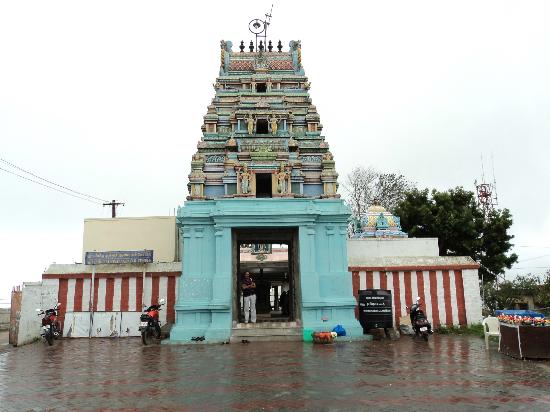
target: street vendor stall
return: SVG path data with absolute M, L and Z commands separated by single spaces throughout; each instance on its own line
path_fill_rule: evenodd
M 501 339 L 500 337 L 499 351 L 506 355 L 521 359 L 550 359 L 550 319 L 529 316 L 507 315 L 502 314 L 499 316 Z

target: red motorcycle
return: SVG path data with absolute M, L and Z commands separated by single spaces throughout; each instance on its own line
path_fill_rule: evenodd
M 145 345 L 151 344 L 154 339 L 160 340 L 161 336 L 161 330 L 160 325 L 159 314 L 162 305 L 164 305 L 165 301 L 164 299 L 160 299 L 157 305 L 152 305 L 146 308 L 143 313 L 140 317 L 140 324 L 139 331 L 141 332 L 142 342 Z
M 45 310 L 41 309 L 36 309 L 38 316 L 43 315 L 42 322 L 42 328 L 41 335 L 51 347 L 53 344 L 54 339 L 61 337 L 61 332 L 59 323 L 57 320 L 57 313 L 58 309 L 61 305 L 61 303 L 57 303 L 54 308 Z

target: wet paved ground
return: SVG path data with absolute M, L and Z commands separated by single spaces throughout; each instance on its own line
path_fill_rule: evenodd
M 220 345 L 176 346 L 167 345 L 142 347 L 139 339 L 62 340 L 49 347 L 40 343 L 0 352 L 0 411 L 43 410 L 109 410 L 126 411 L 141 410 L 206 411 L 229 410 L 374 410 L 425 411 L 516 410 L 550 411 L 550 362 L 523 362 L 498 354 L 494 346 L 490 352 L 485 352 L 483 340 L 477 337 L 435 336 L 428 344 L 406 337 L 394 342 L 387 341 L 317 345 L 291 342 Z
M 0 349 L 1 349 L 3 345 L 7 345 L 8 344 L 9 336 L 9 331 L 0 331 Z

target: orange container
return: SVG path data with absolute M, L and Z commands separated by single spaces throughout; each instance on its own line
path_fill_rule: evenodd
M 314 343 L 318 343 L 325 344 L 333 343 L 333 337 L 331 333 L 332 332 L 314 332 L 312 333 L 313 341 Z

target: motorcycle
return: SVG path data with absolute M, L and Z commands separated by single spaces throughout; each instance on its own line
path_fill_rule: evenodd
M 411 306 L 410 310 L 410 314 L 411 324 L 416 336 L 420 336 L 426 341 L 428 341 L 428 336 L 433 333 L 431 325 L 426 318 L 424 313 L 420 307 L 420 297 L 417 297 L 416 302 Z
M 161 309 L 161 306 L 165 304 L 165 299 L 160 299 L 157 305 L 152 305 L 146 308 L 143 313 L 140 317 L 140 324 L 139 331 L 141 332 L 142 342 L 145 345 L 151 344 L 154 339 L 160 340 L 161 336 L 161 329 L 160 327 L 161 323 L 159 320 L 159 313 Z
M 58 309 L 62 304 L 58 302 L 53 308 L 45 310 L 38 308 L 36 310 L 38 317 L 43 315 L 42 322 L 42 326 L 41 337 L 44 338 L 47 343 L 52 347 L 54 339 L 61 337 L 61 332 L 59 323 L 57 320 L 57 313 Z

